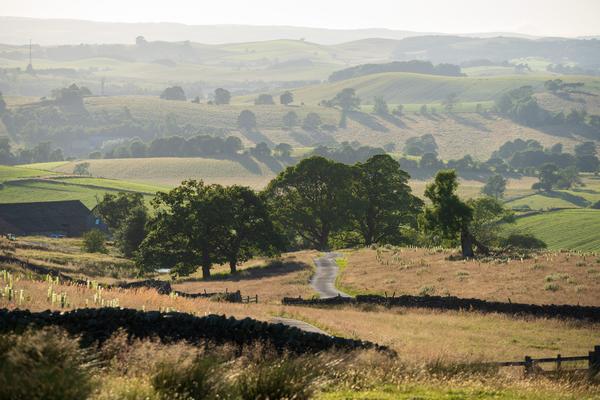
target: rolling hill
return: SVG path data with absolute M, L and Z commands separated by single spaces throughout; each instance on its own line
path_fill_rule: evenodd
M 504 76 L 454 77 L 427 75 L 398 72 L 392 72 L 361 76 L 341 81 L 316 85 L 294 90 L 295 100 L 309 104 L 316 104 L 322 100 L 331 99 L 344 88 L 354 88 L 358 96 L 366 102 L 372 102 L 374 97 L 383 97 L 388 103 L 416 103 L 423 104 L 442 101 L 450 94 L 456 94 L 460 102 L 478 102 L 494 100 L 504 93 L 521 86 L 530 85 L 535 89 L 541 89 L 546 80 L 552 79 L 552 75 L 544 74 L 510 75 Z M 585 89 L 596 93 L 600 92 L 600 78 L 577 76 L 562 77 L 565 82 L 585 82 Z

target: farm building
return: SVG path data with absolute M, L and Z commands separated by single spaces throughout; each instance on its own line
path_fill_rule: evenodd
M 94 228 L 106 230 L 105 225 L 86 207 L 78 199 L 68 201 L 61 201 L 0 204 L 0 234 L 31 235 L 61 235 L 73 237 L 80 236 L 84 233 Z

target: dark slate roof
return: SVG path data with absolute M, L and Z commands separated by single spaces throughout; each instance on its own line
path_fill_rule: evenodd
M 89 209 L 82 204 L 79 200 L 71 200 L 69 201 L 61 201 L 0 204 L 0 229 L 5 233 L 29 234 L 58 232 L 73 236 L 79 235 L 88 230 L 93 222 L 93 217 Z M 4 231 L 12 228 L 17 230 L 12 232 Z

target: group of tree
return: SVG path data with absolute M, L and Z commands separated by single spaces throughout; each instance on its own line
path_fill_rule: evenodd
M 457 194 L 458 180 L 454 170 L 441 170 L 425 191 L 429 206 L 413 194 L 408 183 L 410 177 L 393 158 L 380 153 L 352 166 L 317 156 L 307 158 L 281 172 L 261 193 L 239 186 L 207 185 L 200 181 L 186 181 L 172 191 L 158 193 L 152 203 L 154 208 L 150 217 L 141 194 L 123 193 L 117 195 L 107 194 L 94 210 L 110 228 L 117 245 L 125 256 L 135 257 L 143 272 L 169 267 L 174 274 L 187 275 L 200 267 L 204 277 L 210 277 L 212 265 L 228 264 L 232 273 L 236 272 L 238 265 L 256 255 L 273 255 L 285 250 L 308 248 L 327 250 L 332 247 L 379 244 L 432 244 L 450 246 L 460 245 L 464 257 L 472 257 L 476 251 L 487 254 L 489 247 L 499 244 L 498 224 L 512 221 L 512 216 L 493 196 L 464 202 Z
M 501 96 L 496 102 L 495 107 L 498 112 L 518 122 L 528 126 L 557 126 L 566 125 L 579 128 L 587 135 L 600 139 L 600 116 L 596 115 L 590 115 L 584 110 L 571 109 L 568 113 L 561 111 L 557 113 L 553 113 L 541 107 L 534 95 L 534 89 L 530 86 L 524 86 L 513 90 Z M 545 81 L 545 88 L 553 93 L 571 93 L 584 84 L 580 82 L 565 83 L 560 79 Z
M 344 129 L 347 125 L 347 118 L 349 113 L 354 111 L 358 111 L 360 108 L 361 99 L 356 95 L 355 89 L 351 88 L 345 88 L 338 92 L 333 99 L 329 100 L 325 100 L 321 102 L 321 105 L 328 107 L 338 107 L 341 111 L 341 115 L 339 123 L 339 127 Z
M 51 95 L 55 100 L 56 103 L 62 106 L 74 109 L 83 109 L 84 105 L 83 99 L 92 95 L 91 91 L 86 87 L 82 86 L 80 87 L 74 83 L 69 86 L 64 88 L 56 89 L 52 90 Z
M 447 64 L 442 64 L 434 65 L 428 61 L 413 60 L 411 61 L 399 61 L 382 64 L 366 64 L 348 68 L 332 73 L 329 78 L 329 82 L 333 82 L 373 74 L 389 72 L 404 72 L 426 74 L 431 75 L 454 76 L 465 76 L 461 71 L 461 67 L 457 65 Z
M 261 94 L 255 99 L 254 104 L 257 105 L 274 105 L 275 101 L 272 95 L 268 94 Z M 293 102 L 294 98 L 293 93 L 289 91 L 285 91 L 279 96 L 279 100 L 280 104 L 287 106 Z
M 162 93 L 161 92 L 160 98 L 166 100 L 182 101 L 186 101 L 188 99 L 187 98 L 183 89 L 179 86 L 174 86 L 166 88 Z
M 31 148 L 23 148 L 15 151 L 11 145 L 11 140 L 7 137 L 0 137 L 0 164 L 5 165 L 23 164 L 64 161 L 64 156 L 61 148 L 55 148 L 51 142 L 41 142 Z
M 146 270 L 154 270 L 158 268 L 170 268 L 174 274 L 187 275 L 194 271 L 200 265 L 204 279 L 210 277 L 212 265 L 229 263 L 232 274 L 236 272 L 237 265 L 258 253 L 268 255 L 276 254 L 282 249 L 283 245 L 280 237 L 274 228 L 264 203 L 258 195 L 249 188 L 238 186 L 205 185 L 202 181 L 189 180 L 167 193 L 158 193 L 153 203 L 155 216 L 147 223 L 148 232 L 141 243 L 137 256 L 139 264 Z
M 103 158 L 135 158 L 158 157 L 196 157 L 219 158 L 235 158 L 243 148 L 242 142 L 238 137 L 232 136 L 224 138 L 208 135 L 198 135 L 187 138 L 176 136 L 157 138 L 148 143 L 144 143 L 141 139 L 132 139 L 129 143 L 124 143 L 105 152 Z M 90 158 L 102 158 L 102 153 L 90 154 Z

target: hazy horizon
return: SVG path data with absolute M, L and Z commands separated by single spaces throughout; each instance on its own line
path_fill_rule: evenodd
M 531 0 L 525 3 L 515 0 L 490 1 L 458 0 L 451 3 L 440 0 L 425 0 L 417 4 L 402 4 L 396 1 L 372 0 L 366 9 L 363 4 L 350 4 L 338 0 L 326 2 L 314 0 L 307 0 L 299 4 L 282 3 L 274 0 L 261 0 L 251 3 L 234 0 L 225 0 L 215 4 L 206 5 L 184 0 L 172 0 L 168 9 L 158 3 L 150 3 L 138 0 L 123 2 L 107 0 L 100 4 L 96 2 L 69 0 L 58 0 L 50 2 L 35 0 L 4 0 L 0 12 L 2 16 L 51 19 L 65 19 L 125 23 L 177 23 L 187 25 L 228 25 L 283 26 L 329 29 L 382 29 L 453 34 L 503 32 L 539 36 L 555 36 L 572 37 L 600 35 L 596 17 L 600 12 L 600 2 L 593 0 Z

